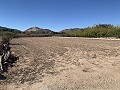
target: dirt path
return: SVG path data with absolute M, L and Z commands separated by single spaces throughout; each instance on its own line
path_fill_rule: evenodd
M 16 52 L 19 56 L 20 58 L 18 62 L 16 63 L 14 67 L 10 68 L 8 73 L 7 75 L 7 79 L 3 81 L 0 81 L 0 90 L 120 90 L 120 42 L 119 40 L 103 39 L 95 39 L 73 38 L 63 38 L 53 37 L 49 38 L 45 37 L 46 38 L 24 38 L 14 39 L 12 42 L 12 50 Z

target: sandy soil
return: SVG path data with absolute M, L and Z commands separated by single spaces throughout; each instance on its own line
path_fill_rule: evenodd
M 12 40 L 12 51 L 15 51 L 19 56 L 19 60 L 14 65 L 14 67 L 11 67 L 6 75 L 7 79 L 3 80 L 0 81 L 0 90 L 120 90 L 120 40 L 116 39 L 97 39 L 79 38 L 75 38 L 45 37 L 42 37 L 38 38 L 20 38 Z

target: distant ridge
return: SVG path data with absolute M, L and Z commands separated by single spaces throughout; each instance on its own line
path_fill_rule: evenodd
M 73 31 L 75 31 L 84 30 L 81 28 L 73 28 L 69 29 L 65 29 L 60 31 L 62 33 Z
M 21 31 L 17 29 L 15 29 L 4 27 L 0 26 L 0 31 L 7 31 L 15 33 L 21 33 Z

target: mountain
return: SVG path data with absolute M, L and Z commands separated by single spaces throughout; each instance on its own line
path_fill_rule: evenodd
M 50 34 L 54 33 L 52 30 L 40 28 L 38 27 L 32 27 L 28 29 L 24 32 L 30 33 L 43 34 Z
M 15 33 L 21 33 L 21 31 L 16 29 L 9 28 L 0 26 L 0 31 L 7 31 Z

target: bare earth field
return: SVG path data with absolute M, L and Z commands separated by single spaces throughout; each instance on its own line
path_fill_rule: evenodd
M 7 76 L 6 74 L 7 78 L 6 80 L 1 80 L 0 83 L 0 90 L 120 90 L 120 40 L 110 39 L 97 39 L 77 38 L 73 38 L 53 37 L 42 37 L 38 38 L 23 38 L 13 39 L 12 42 L 12 51 L 16 52 L 17 55 L 19 55 L 19 60 L 14 65 L 14 67 L 10 67 Z

